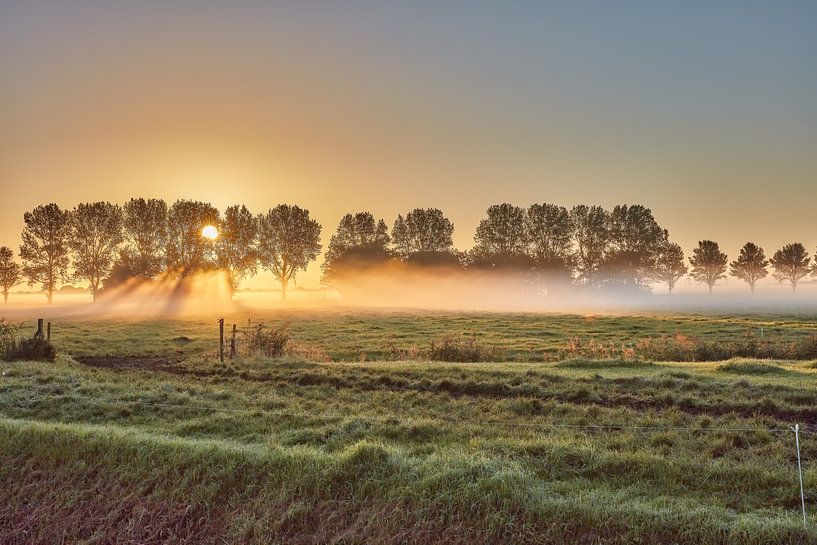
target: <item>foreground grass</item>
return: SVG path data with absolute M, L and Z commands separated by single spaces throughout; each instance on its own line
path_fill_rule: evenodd
M 0 363 L 0 543 L 104 542 L 253 543 L 815 543 L 817 531 L 802 529 L 793 435 L 785 429 L 797 421 L 817 431 L 817 378 L 811 362 L 734 361 L 716 364 L 653 364 L 644 362 L 571 360 L 556 363 L 438 364 L 423 362 L 316 363 L 239 359 L 224 367 L 205 358 L 192 357 L 150 370 L 93 368 L 64 357 L 56 364 Z M 817 435 L 803 435 L 807 502 L 817 500 Z

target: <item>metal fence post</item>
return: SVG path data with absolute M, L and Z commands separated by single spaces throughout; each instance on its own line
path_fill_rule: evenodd
M 807 528 L 807 523 L 805 506 L 804 495 L 803 475 L 802 470 L 800 450 L 799 435 L 800 426 L 797 424 L 791 428 L 795 435 L 797 456 L 798 469 L 800 486 L 801 505 L 804 528 Z

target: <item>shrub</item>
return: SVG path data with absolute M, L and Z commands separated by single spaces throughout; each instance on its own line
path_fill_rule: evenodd
M 289 341 L 289 335 L 284 329 L 266 328 L 264 324 L 256 324 L 244 332 L 245 342 L 247 349 L 250 354 L 260 354 L 269 357 L 280 357 L 284 355 Z
M 19 336 L 19 328 L 15 325 L 0 319 L 0 352 L 5 360 L 10 361 L 16 360 L 37 361 L 54 361 L 56 357 L 56 349 L 50 341 L 36 336 L 22 339 Z
M 429 358 L 434 361 L 457 362 L 475 362 L 492 361 L 493 352 L 479 343 L 473 338 L 468 338 L 447 336 L 431 342 L 429 352 Z
M 12 360 L 41 361 L 54 361 L 56 357 L 56 348 L 50 341 L 35 336 L 30 338 L 20 340 L 16 347 L 11 350 L 6 352 L 7 359 Z

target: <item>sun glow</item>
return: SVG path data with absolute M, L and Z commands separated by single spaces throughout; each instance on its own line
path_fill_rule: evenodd
M 203 237 L 210 240 L 214 240 L 218 237 L 219 233 L 217 227 L 210 225 L 208 225 L 203 228 L 201 233 Z

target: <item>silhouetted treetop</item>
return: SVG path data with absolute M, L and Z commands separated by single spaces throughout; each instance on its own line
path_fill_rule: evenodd
M 392 240 L 398 254 L 405 258 L 415 252 L 449 252 L 452 248 L 452 236 L 454 229 L 453 223 L 445 217 L 441 210 L 434 208 L 423 209 L 418 208 L 409 212 L 405 217 L 398 215 L 392 230 Z
M 730 267 L 732 276 L 745 281 L 749 285 L 751 293 L 755 293 L 756 282 L 768 275 L 768 266 L 770 262 L 766 257 L 764 250 L 760 247 L 748 241 L 741 249 L 738 258 L 730 263 Z
M 774 276 L 777 280 L 789 282 L 793 292 L 795 292 L 798 284 L 801 279 L 808 275 L 810 271 L 810 257 L 803 244 L 799 243 L 786 244 L 782 249 L 776 251 L 770 262 L 775 271 Z
M 57 282 L 66 280 L 68 274 L 71 231 L 69 222 L 70 212 L 62 210 L 54 203 L 39 206 L 30 212 L 24 213 L 24 227 L 20 249 L 20 256 L 23 262 L 22 272 L 28 281 L 29 285 L 40 284 L 46 293 L 49 304 L 53 301 L 53 295 Z
M 714 286 L 718 280 L 726 278 L 725 273 L 727 269 L 728 258 L 726 254 L 721 252 L 717 243 L 709 240 L 704 240 L 699 242 L 698 247 L 693 250 L 693 254 L 689 260 L 692 267 L 691 272 L 691 276 L 697 281 L 707 285 L 710 295 Z
M 211 225 L 216 226 L 220 225 L 220 215 L 218 210 L 208 203 L 186 200 L 178 200 L 172 206 L 168 212 L 167 230 L 168 234 L 166 253 L 167 269 L 179 275 L 184 276 L 194 271 L 214 268 L 216 259 L 215 244 L 202 236 L 202 231 L 205 226 Z
M 282 299 L 286 299 L 286 291 L 289 281 L 294 279 L 299 270 L 305 270 L 309 263 L 317 257 L 321 249 L 320 239 L 321 227 L 318 222 L 310 218 L 308 210 L 296 206 L 280 205 L 259 217 L 258 255 L 261 265 L 272 272 L 280 282 Z
M 68 242 L 74 254 L 74 279 L 87 281 L 92 294 L 93 301 L 97 300 L 99 290 L 104 279 L 110 275 L 119 246 L 124 240 L 123 228 L 124 218 L 123 210 L 119 206 L 106 202 L 80 203 L 70 214 L 71 235 Z

